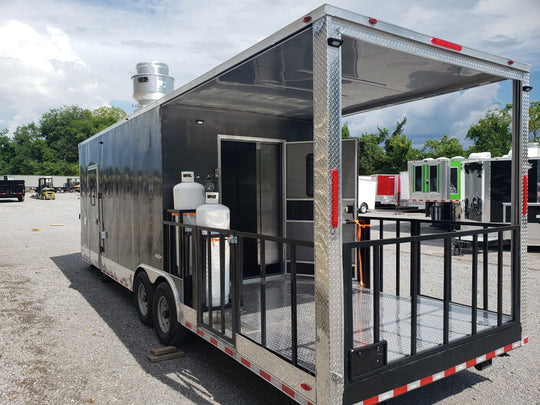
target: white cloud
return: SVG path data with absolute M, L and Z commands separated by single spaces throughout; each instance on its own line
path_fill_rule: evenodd
M 87 108 L 95 108 L 115 100 L 123 105 L 133 103 L 131 77 L 135 72 L 135 63 L 155 60 L 167 63 L 178 87 L 196 78 L 321 5 L 320 0 L 297 2 L 286 0 L 227 0 L 220 2 L 203 2 L 196 0 L 102 1 L 85 1 L 51 0 L 47 2 L 30 0 L 23 2 L 1 3 L 0 9 L 0 69 L 11 80 L 0 82 L 0 128 L 7 126 L 11 129 L 38 119 L 51 108 L 74 104 Z M 538 64 L 540 34 L 537 28 L 539 5 L 538 0 L 525 0 L 513 3 L 501 0 L 460 0 L 434 3 L 430 0 L 415 0 L 406 4 L 399 0 L 376 2 L 369 0 L 333 0 L 333 4 L 339 7 L 495 54 L 502 54 L 516 60 Z M 352 129 L 374 131 L 377 125 L 390 128 L 404 115 L 409 119 L 405 132 L 422 136 L 440 132 L 463 137 L 469 123 L 478 119 L 498 95 L 495 88 L 467 92 L 378 111 L 347 119 Z

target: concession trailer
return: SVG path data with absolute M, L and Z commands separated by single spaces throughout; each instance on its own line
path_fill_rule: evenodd
M 527 179 L 527 157 L 529 66 L 519 62 L 491 55 L 324 4 L 209 72 L 142 108 L 129 117 L 79 144 L 81 191 L 82 258 L 133 292 L 140 320 L 153 325 L 162 344 L 178 344 L 189 334 L 203 338 L 300 404 L 373 404 L 404 393 L 473 366 L 483 367 L 494 357 L 527 343 L 521 316 L 526 286 L 526 204 L 522 204 L 522 188 Z M 513 90 L 511 224 L 478 223 L 467 231 L 440 233 L 424 232 L 428 219 L 357 216 L 356 142 L 341 140 L 342 117 L 503 81 L 511 81 Z M 466 268 L 452 256 L 452 241 L 465 234 L 472 237 L 472 255 Z M 481 248 L 485 236 L 511 233 L 511 250 Z M 440 248 L 439 263 L 425 251 Z M 140 83 L 150 82 L 143 73 L 133 77 Z

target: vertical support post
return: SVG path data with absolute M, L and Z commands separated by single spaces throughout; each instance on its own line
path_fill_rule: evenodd
M 488 227 L 484 225 L 483 242 L 482 246 L 483 252 L 483 308 L 486 312 L 489 308 L 489 274 L 488 251 L 488 235 L 489 235 L 487 231 Z
M 291 243 L 290 248 L 290 262 L 291 292 L 291 345 L 292 349 L 291 358 L 293 365 L 297 366 L 298 362 L 298 357 L 297 353 L 298 345 L 298 334 L 297 327 L 298 329 L 297 308 L 297 289 L 296 252 L 296 245 Z
M 498 232 L 498 249 L 497 272 L 497 324 L 498 326 L 502 325 L 503 305 L 503 232 Z
M 520 231 L 512 232 L 511 256 L 512 268 L 512 319 L 519 322 L 521 315 L 522 295 L 524 305 L 527 294 L 523 291 L 526 287 L 526 274 L 522 274 L 522 268 L 526 268 L 527 236 L 527 213 L 522 211 L 523 195 L 523 176 L 527 175 L 528 135 L 528 116 L 529 100 L 528 93 L 523 91 L 523 86 L 529 84 L 529 74 L 524 74 L 524 81 L 514 80 L 513 85 L 512 126 L 512 179 L 511 202 L 511 213 L 512 225 L 520 226 Z
M 221 332 L 224 336 L 225 332 L 225 284 L 231 281 L 225 279 L 225 234 L 220 233 L 219 240 L 220 266 L 220 314 Z
M 236 275 L 236 311 L 233 311 L 234 316 L 235 316 L 239 334 L 241 331 L 241 318 L 240 313 L 242 300 L 243 278 L 243 274 L 244 242 L 244 238 L 238 235 L 237 240 L 236 268 Z
M 261 345 L 266 348 L 266 338 L 267 328 L 266 321 L 267 317 L 266 308 L 266 279 L 265 248 L 265 240 L 261 238 L 260 243 L 260 297 L 261 319 Z
M 418 288 L 419 258 L 417 245 L 420 243 L 417 241 L 412 241 L 410 249 L 410 286 L 411 308 L 411 341 L 410 352 L 411 356 L 416 354 L 417 350 L 417 316 Z M 411 232 L 414 228 L 415 222 L 411 222 Z
M 381 245 L 373 247 L 373 275 L 374 279 L 373 286 L 373 343 L 378 343 L 380 340 L 380 296 L 382 280 L 381 269 L 382 258 L 381 255 L 381 251 L 382 242 Z
M 380 248 L 379 246 L 380 252 L 379 256 L 380 264 L 379 270 L 380 272 L 379 286 L 381 293 L 383 290 L 383 271 L 384 253 L 383 248 L 384 250 L 384 246 L 381 242 Z M 380 239 L 383 240 L 384 238 L 384 228 L 383 219 L 379 220 L 380 227 L 379 234 Z
M 399 242 L 396 245 L 396 275 L 395 292 L 397 296 L 400 296 L 400 244 Z M 397 219 L 396 224 L 396 237 L 399 241 L 400 236 L 400 231 L 401 221 Z
M 478 291 L 478 234 L 473 235 L 472 250 L 472 287 L 471 308 L 472 306 L 471 315 L 471 334 L 474 335 L 477 333 L 477 321 Z
M 444 240 L 444 285 L 443 318 L 443 344 L 446 345 L 449 343 L 450 311 L 451 293 L 452 280 L 451 267 L 451 238 L 447 236 Z
M 344 328 L 343 299 L 342 235 L 341 184 L 341 58 L 340 43 L 341 35 L 330 16 L 326 16 L 313 23 L 313 97 L 314 143 L 314 228 L 315 286 L 316 340 L 316 369 L 317 403 L 332 404 L 341 403 L 344 389 L 344 347 L 343 332 Z M 331 227 L 332 195 L 331 173 L 333 169 L 337 169 L 339 173 L 337 198 L 338 210 L 337 227 Z M 337 40 L 329 43 L 330 37 Z
M 212 240 L 212 236 L 210 231 L 207 231 L 205 239 L 206 239 L 207 249 L 207 261 L 206 266 L 207 282 L 206 286 L 207 292 L 208 324 L 211 329 L 213 326 L 213 308 L 212 304 L 213 302 L 212 279 L 213 278 L 212 271 L 212 246 L 211 248 Z

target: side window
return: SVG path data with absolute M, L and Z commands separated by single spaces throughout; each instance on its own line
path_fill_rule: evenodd
M 422 192 L 422 166 L 415 166 L 414 169 L 414 191 L 417 192 Z
M 94 176 L 90 176 L 92 177 L 89 177 L 89 190 L 90 202 L 91 206 L 95 206 L 96 194 L 96 180 Z
M 430 166 L 429 169 L 429 191 L 432 192 L 437 192 L 438 190 L 438 166 Z
M 451 167 L 450 172 L 450 178 L 449 193 L 452 194 L 456 194 L 458 189 L 458 168 L 456 167 Z

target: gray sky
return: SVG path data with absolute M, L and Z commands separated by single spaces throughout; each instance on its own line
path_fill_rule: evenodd
M 39 121 L 42 114 L 50 109 L 73 104 L 92 109 L 105 105 L 119 106 L 130 114 L 133 106 L 131 77 L 135 72 L 136 63 L 144 61 L 159 61 L 167 63 L 177 88 L 201 75 L 321 5 L 319 1 L 253 0 L 198 1 L 186 0 L 154 0 L 140 1 L 118 0 L 46 0 L 0 0 L 0 70 L 3 75 L 0 85 L 0 128 L 8 128 L 12 134 L 17 126 Z M 416 31 L 531 65 L 531 100 L 540 100 L 540 0 L 456 0 L 452 1 L 422 0 L 335 0 L 332 5 Z M 377 126 L 393 129 L 396 121 L 407 115 L 406 134 L 418 141 L 427 138 L 437 138 L 446 133 L 463 139 L 469 126 L 477 122 L 493 102 L 511 103 L 511 87 L 498 84 L 373 112 L 346 119 L 353 135 L 375 131 Z

